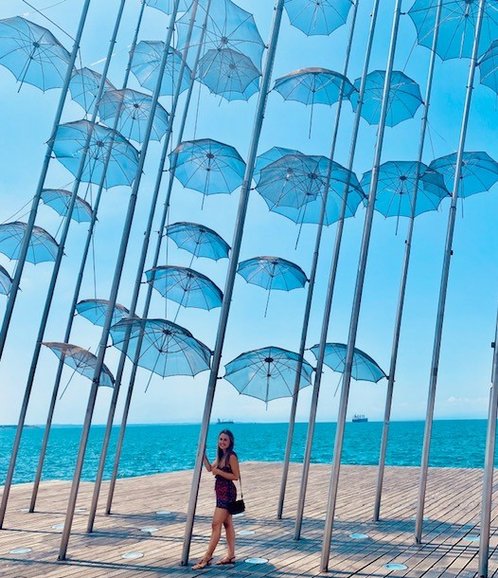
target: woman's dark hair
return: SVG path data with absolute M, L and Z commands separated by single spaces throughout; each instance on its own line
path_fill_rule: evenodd
M 229 430 L 228 429 L 224 429 L 220 431 L 218 435 L 218 439 L 223 434 L 224 434 L 229 438 L 230 442 L 230 444 L 226 451 L 227 455 L 228 455 L 233 452 L 234 444 L 234 437 L 233 433 Z M 218 444 L 217 451 L 218 464 L 220 464 L 223 457 L 223 452 L 219 446 Z

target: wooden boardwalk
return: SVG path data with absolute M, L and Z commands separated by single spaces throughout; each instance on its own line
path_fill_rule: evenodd
M 11 578 L 118 578 L 195 575 L 295 578 L 318 575 L 330 466 L 312 465 L 301 541 L 293 541 L 294 517 L 301 471 L 300 466 L 292 464 L 283 520 L 276 520 L 275 515 L 282 466 L 274 463 L 242 463 L 247 512 L 236 520 L 237 544 L 237 564 L 233 567 L 209 566 L 206 570 L 195 572 L 179 565 L 183 540 L 185 516 L 192 472 L 188 471 L 119 480 L 117 487 L 114 515 L 97 515 L 94 534 L 85 534 L 88 507 L 93 484 L 82 483 L 66 562 L 56 561 L 69 489 L 69 482 L 52 481 L 41 484 L 37 513 L 25 512 L 31 490 L 31 484 L 13 486 L 4 529 L 0 531 L 0 576 Z M 482 470 L 432 468 L 429 475 L 423 545 L 416 546 L 413 541 L 415 505 L 418 482 L 418 468 L 387 468 L 381 522 L 371 523 L 376 467 L 342 466 L 336 521 L 334 527 L 329 574 L 343 578 L 351 576 L 379 576 L 435 578 L 439 576 L 469 578 L 477 575 L 479 520 Z M 199 559 L 206 547 L 214 501 L 212 476 L 203 473 L 190 561 Z M 490 576 L 498 576 L 498 534 L 496 527 L 498 511 L 496 506 L 492 518 Z M 267 559 L 265 563 L 254 565 L 245 561 L 249 558 Z M 407 569 L 389 569 L 389 563 L 403 564 Z M 223 540 L 216 554 L 224 554 Z

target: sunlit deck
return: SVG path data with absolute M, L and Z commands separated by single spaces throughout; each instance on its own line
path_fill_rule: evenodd
M 56 561 L 69 488 L 69 482 L 52 481 L 42 484 L 37 513 L 30 514 L 23 510 L 29 502 L 31 484 L 13 486 L 4 530 L 0 532 L 0 576 L 9 578 L 144 577 L 177 575 L 252 576 L 302 577 L 319 575 L 321 541 L 330 466 L 312 465 L 302 538 L 299 542 L 293 540 L 293 514 L 296 505 L 301 469 L 297 464 L 291 467 L 283 521 L 276 520 L 275 513 L 282 466 L 274 463 L 242 463 L 247 512 L 236 520 L 237 544 L 237 564 L 233 567 L 211 566 L 197 573 L 180 564 L 186 510 L 192 471 L 187 471 L 122 480 L 118 483 L 113 516 L 97 515 L 94 534 L 85 534 L 87 511 L 93 484 L 82 484 L 66 562 Z M 371 523 L 376 471 L 374 467 L 344 466 L 342 470 L 329 570 L 330 574 L 343 577 L 354 576 L 469 577 L 477 575 L 481 470 L 433 468 L 429 471 L 424 542 L 421 546 L 414 545 L 413 536 L 418 469 L 408 468 L 387 468 L 381 523 Z M 201 556 L 206 546 L 213 506 L 213 482 L 209 474 L 203 474 L 191 553 L 192 563 Z M 490 576 L 498 576 L 498 562 L 496 520 L 498 510 L 495 506 L 492 518 Z M 249 558 L 267 559 L 266 563 L 255 565 L 245 562 Z M 387 563 L 404 564 L 406 569 L 390 570 Z M 224 546 L 221 542 L 217 554 L 222 555 Z

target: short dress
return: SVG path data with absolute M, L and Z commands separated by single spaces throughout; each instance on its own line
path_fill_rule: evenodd
M 216 476 L 215 483 L 216 507 L 226 509 L 228 509 L 228 504 L 235 501 L 237 496 L 237 492 L 236 487 L 233 481 L 220 476 Z M 229 463 L 230 455 L 226 456 L 226 465 L 218 469 L 228 473 L 233 473 Z M 236 455 L 234 451 L 232 455 Z

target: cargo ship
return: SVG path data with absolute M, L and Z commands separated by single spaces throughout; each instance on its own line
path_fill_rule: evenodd
M 368 417 L 367 417 L 363 414 L 354 414 L 352 420 L 352 422 L 358 423 L 359 422 L 368 422 Z

